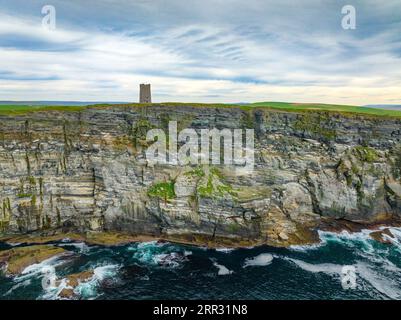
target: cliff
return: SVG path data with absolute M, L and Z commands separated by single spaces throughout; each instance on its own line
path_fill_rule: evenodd
M 194 106 L 150 105 L 146 106 L 102 106 L 71 110 L 38 111 L 18 114 L 0 114 L 0 234 L 11 234 L 67 232 L 109 231 L 152 236 L 184 242 L 230 245 L 248 245 L 265 243 L 278 246 L 316 241 L 316 229 L 347 221 L 363 225 L 379 223 L 397 223 L 401 216 L 401 119 L 315 111 L 291 112 L 264 109 L 224 108 Z M 237 175 L 235 170 L 225 166 L 203 167 L 183 167 L 167 165 L 148 166 L 144 154 L 147 144 L 145 137 L 149 128 L 166 128 L 169 120 L 177 120 L 179 128 L 253 128 L 255 132 L 255 169 L 252 173 Z

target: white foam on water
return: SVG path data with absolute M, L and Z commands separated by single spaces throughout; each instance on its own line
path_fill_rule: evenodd
M 156 241 L 146 242 L 131 246 L 127 249 L 130 251 L 134 251 L 133 258 L 139 260 L 140 262 L 156 266 L 170 268 L 177 268 L 181 267 L 184 262 L 188 260 L 188 256 L 192 255 L 192 251 L 186 250 L 183 251 L 170 243 L 162 243 Z
M 324 232 L 319 232 L 319 233 L 324 241 L 332 241 L 337 242 L 354 249 L 355 254 L 367 260 L 372 263 L 378 265 L 375 267 L 384 268 L 390 271 L 401 272 L 401 269 L 397 268 L 392 262 L 388 260 L 391 254 L 392 249 L 401 253 L 401 228 L 383 226 L 373 230 L 369 230 L 365 229 L 355 233 L 349 233 L 345 231 L 340 233 Z M 371 238 L 370 234 L 374 232 L 380 231 L 387 228 L 390 230 L 394 237 L 383 234 L 384 239 L 391 241 L 392 245 L 384 245 L 377 243 L 377 241 Z
M 26 280 L 19 282 L 10 288 L 4 295 L 6 296 L 10 294 L 15 290 L 20 288 L 29 286 L 31 283 L 31 279 L 26 279 Z
M 233 271 L 228 269 L 228 268 L 223 265 L 219 264 L 216 262 L 214 262 L 213 264 L 217 269 L 218 267 L 218 273 L 216 273 L 220 276 L 223 276 L 232 274 L 233 272 Z
M 59 259 L 66 254 L 63 253 L 58 255 L 57 255 L 41 262 L 42 263 L 33 264 L 27 267 L 22 271 L 20 275 L 16 276 L 13 281 L 19 282 L 42 273 L 43 270 L 47 267 L 56 267 L 63 264 L 65 262 Z
M 87 282 L 81 283 L 75 288 L 74 292 L 84 299 L 95 299 L 99 296 L 98 289 L 100 282 L 108 278 L 114 278 L 117 274 L 122 265 L 115 264 L 111 264 L 109 265 L 105 265 L 94 268 L 94 275 L 91 280 Z
M 232 248 L 227 248 L 221 247 L 223 248 L 216 248 L 215 251 L 225 253 L 227 254 L 230 253 L 236 249 Z
M 397 239 L 397 240 L 401 240 L 401 228 L 397 227 L 391 227 L 389 228 L 391 232 Z
M 342 271 L 343 265 L 334 264 L 330 263 L 314 264 L 308 263 L 301 260 L 285 257 L 282 259 L 290 261 L 297 265 L 300 268 L 306 271 L 313 273 L 323 273 L 331 275 L 340 275 Z
M 156 250 L 159 248 L 161 248 L 167 245 L 167 243 L 163 242 L 162 243 L 157 241 L 151 241 L 147 242 L 143 242 L 131 244 L 128 248 L 129 251 L 133 251 L 137 252 L 146 251 Z
M 319 231 L 319 235 L 324 245 L 330 242 L 335 242 L 343 245 L 346 247 L 354 249 L 354 253 L 365 260 L 357 261 L 354 265 L 356 269 L 357 277 L 357 290 L 362 290 L 371 292 L 372 288 L 388 299 L 401 299 L 401 268 L 390 261 L 392 252 L 401 248 L 401 229 L 394 227 L 389 228 L 394 237 L 383 234 L 383 238 L 390 241 L 394 245 L 381 245 L 369 236 L 373 232 L 382 230 L 388 227 L 381 227 L 374 230 L 361 230 L 360 232 L 352 233 L 345 231 L 338 233 Z M 282 258 L 294 263 L 303 270 L 314 273 L 323 273 L 334 276 L 341 276 L 343 266 L 331 263 L 312 264 L 301 260 L 284 257 Z M 364 286 L 358 285 L 358 280 L 366 283 L 368 287 Z
M 173 253 L 167 253 L 157 254 L 153 256 L 153 261 L 155 265 L 164 266 L 164 267 L 173 268 L 177 268 L 181 266 L 183 262 L 187 261 L 187 256 L 176 252 L 171 252 Z
M 82 298 L 90 300 L 95 299 L 99 297 L 98 288 L 98 281 L 95 279 L 91 279 L 93 280 L 83 283 L 79 284 L 74 290 L 74 293 L 78 296 Z
M 58 245 L 62 247 L 70 246 L 74 247 L 78 249 L 80 253 L 85 253 L 89 252 L 90 248 L 90 247 L 83 242 L 77 242 L 79 243 L 71 242 L 67 242 L 69 243 L 63 243 Z
M 372 266 L 362 262 L 358 262 L 354 265 L 356 270 L 357 278 L 357 290 L 361 290 L 361 286 L 358 286 L 359 277 L 366 281 L 369 285 L 388 298 L 393 299 L 401 299 L 401 290 L 399 284 L 389 278 L 384 276 L 373 270 Z M 293 262 L 299 267 L 304 270 L 313 273 L 322 273 L 337 277 L 341 277 L 343 265 L 327 263 L 319 264 L 313 264 L 305 262 L 301 260 L 289 258 L 285 258 L 285 259 Z
M 362 262 L 357 262 L 357 272 L 359 276 L 365 280 L 374 288 L 379 292 L 386 296 L 387 298 L 397 300 L 401 299 L 401 291 L 400 284 L 388 277 L 382 275 L 372 269 L 372 267 L 367 264 Z
M 388 240 L 394 244 L 399 250 L 401 253 L 401 228 L 393 227 L 382 226 L 375 229 L 364 229 L 358 232 L 351 233 L 345 230 L 338 232 L 334 232 L 318 230 L 318 234 L 320 239 L 320 242 L 316 244 L 306 245 L 290 245 L 289 250 L 304 252 L 311 250 L 315 250 L 327 245 L 328 242 L 335 242 L 342 243 L 354 247 L 358 245 L 362 244 L 362 249 L 366 252 L 372 252 L 375 250 L 373 246 L 374 241 L 370 236 L 371 232 L 379 231 L 387 228 L 391 231 L 395 238 L 393 238 L 383 233 L 384 240 Z
M 121 268 L 121 266 L 117 264 L 111 264 L 109 265 L 105 265 L 97 267 L 94 270 L 94 277 L 98 280 L 104 280 L 105 278 L 109 278 L 115 276 L 120 268 Z
M 251 266 L 266 266 L 271 264 L 274 258 L 272 254 L 267 253 L 263 253 L 253 258 L 248 258 L 246 259 L 243 267 L 245 268 Z
M 384 239 L 390 241 L 393 245 L 397 247 L 398 251 L 401 252 L 401 228 L 392 227 L 388 229 L 390 230 L 390 231 L 394 237 L 390 237 L 389 235 L 385 234 L 383 234 Z
M 324 231 L 318 231 L 319 236 L 323 244 L 327 244 L 329 241 L 341 243 L 354 247 L 360 245 L 363 250 L 369 252 L 373 252 L 374 249 L 372 244 L 374 240 L 368 235 L 375 230 L 369 230 L 365 229 L 358 232 L 351 233 L 345 230 L 339 233 Z
M 98 289 L 100 282 L 107 278 L 112 278 L 116 276 L 121 266 L 116 264 L 111 264 L 107 265 L 103 265 L 93 268 L 94 273 L 93 277 L 88 281 L 80 283 L 74 288 L 74 292 L 77 297 L 91 300 L 99 297 Z M 57 300 L 61 299 L 60 294 L 64 288 L 71 289 L 71 287 L 67 286 L 67 278 L 62 279 L 57 281 L 58 285 L 55 287 L 46 289 L 41 299 L 50 300 Z
M 11 247 L 15 247 L 20 245 L 23 243 L 8 243 Z
M 162 247 L 166 245 L 168 243 L 163 242 L 159 242 L 155 240 L 153 241 L 143 242 L 133 245 L 138 249 L 140 249 L 154 246 L 157 247 Z
M 385 229 L 389 229 L 394 236 L 395 237 L 391 237 L 384 233 L 383 236 L 386 240 L 390 240 L 394 244 L 401 247 L 401 228 L 397 227 L 390 227 L 382 226 L 376 229 L 364 229 L 359 232 L 350 233 L 346 231 L 343 231 L 339 233 L 330 232 L 326 231 L 318 231 L 320 239 L 324 243 L 331 240 L 332 241 L 345 242 L 348 244 L 353 241 L 356 242 L 362 242 L 365 244 L 366 248 L 370 250 L 374 250 L 372 244 L 375 240 L 370 237 L 370 234 L 374 232 L 381 231 Z
M 39 297 L 39 299 L 44 300 L 56 300 L 60 299 L 59 295 L 62 291 L 63 289 L 68 288 L 68 287 L 66 283 L 66 279 L 62 279 L 56 282 L 59 284 L 53 287 L 49 287 L 46 289 L 44 289 L 43 295 Z
M 321 243 L 308 245 L 292 245 L 287 248 L 290 250 L 300 252 L 304 252 L 312 250 L 316 250 L 320 248 L 326 244 L 322 242 Z

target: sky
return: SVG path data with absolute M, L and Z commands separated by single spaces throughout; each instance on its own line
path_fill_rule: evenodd
M 373 104 L 401 104 L 401 0 L 378 1 L 374 0 L 275 0 L 80 0 L 0 0 L 0 100 L 138 101 L 140 83 L 152 83 L 153 102 L 221 102 L 230 103 L 268 101 L 313 102 L 360 105 Z M 356 9 L 356 29 L 342 28 L 342 7 L 350 4 Z M 56 27 L 53 31 L 42 25 L 42 7 L 51 4 L 56 10 Z

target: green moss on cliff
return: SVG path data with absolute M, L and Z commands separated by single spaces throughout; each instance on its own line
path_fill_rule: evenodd
M 174 188 L 175 182 L 174 180 L 170 180 L 172 181 L 163 182 L 155 184 L 150 187 L 148 191 L 148 196 L 152 197 L 156 197 L 162 199 L 166 202 L 171 199 L 174 199 L 176 196 Z
M 305 114 L 301 116 L 297 120 L 294 125 L 294 129 L 308 133 L 317 138 L 323 138 L 327 140 L 334 140 L 336 137 L 336 133 L 335 129 L 330 128 L 330 121 L 331 123 L 330 116 L 326 113 L 315 112 L 315 113 Z
M 359 146 L 358 146 L 353 149 L 355 155 L 360 161 L 370 163 L 375 162 L 378 158 L 379 157 L 377 151 L 369 147 Z
M 128 135 L 131 139 L 133 145 L 135 149 L 137 149 L 141 147 L 147 146 L 146 136 L 148 131 L 156 127 L 145 118 L 141 118 L 133 124 L 132 127 L 130 127 L 128 131 Z
M 201 167 L 198 167 L 190 171 L 185 173 L 186 176 L 194 176 L 200 178 L 204 177 L 205 176 L 205 172 L 204 171 Z
M 197 189 L 197 193 L 200 197 L 213 198 L 223 198 L 228 196 L 231 198 L 237 198 L 237 193 L 233 190 L 232 186 L 223 182 L 223 176 L 219 170 L 215 167 L 211 167 L 207 173 L 205 172 L 201 180 L 198 184 Z
M 241 125 L 243 129 L 251 129 L 255 127 L 255 121 L 254 114 L 250 111 L 244 113 L 241 119 Z
M 10 223 L 11 215 L 12 214 L 11 207 L 11 203 L 9 198 L 5 198 L 0 204 L 0 233 L 2 233 L 6 231 L 7 230 Z
M 395 179 L 401 179 L 401 145 L 397 145 L 390 153 L 390 157 L 391 155 L 393 158 L 392 173 Z

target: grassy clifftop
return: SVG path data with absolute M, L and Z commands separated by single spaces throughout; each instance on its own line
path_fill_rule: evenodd
M 378 109 L 365 107 L 346 105 L 318 104 L 316 103 L 298 103 L 276 102 L 259 102 L 255 103 L 238 105 L 239 104 L 214 104 L 192 103 L 181 103 L 170 102 L 166 103 L 152 104 L 155 105 L 163 105 L 171 107 L 174 106 L 180 107 L 187 106 L 216 108 L 214 107 L 228 108 L 233 107 L 248 110 L 256 108 L 262 108 L 292 112 L 301 112 L 326 111 L 334 113 L 349 114 L 357 114 L 373 116 L 377 116 L 401 118 L 401 111 L 393 110 Z M 131 104 L 102 104 L 83 106 L 52 106 L 10 105 L 0 105 L 0 115 L 15 115 L 38 111 L 80 111 L 89 108 L 105 108 L 113 106 L 128 107 L 136 107 L 147 106 L 143 104 L 133 103 Z
M 365 107 L 346 105 L 319 104 L 309 103 L 298 103 L 276 102 L 259 102 L 248 105 L 254 107 L 261 107 L 275 109 L 279 109 L 287 111 L 311 111 L 315 110 L 322 111 L 328 111 L 340 113 L 352 113 L 372 115 L 383 116 L 397 117 L 401 117 L 401 111 L 393 110 L 378 109 Z

